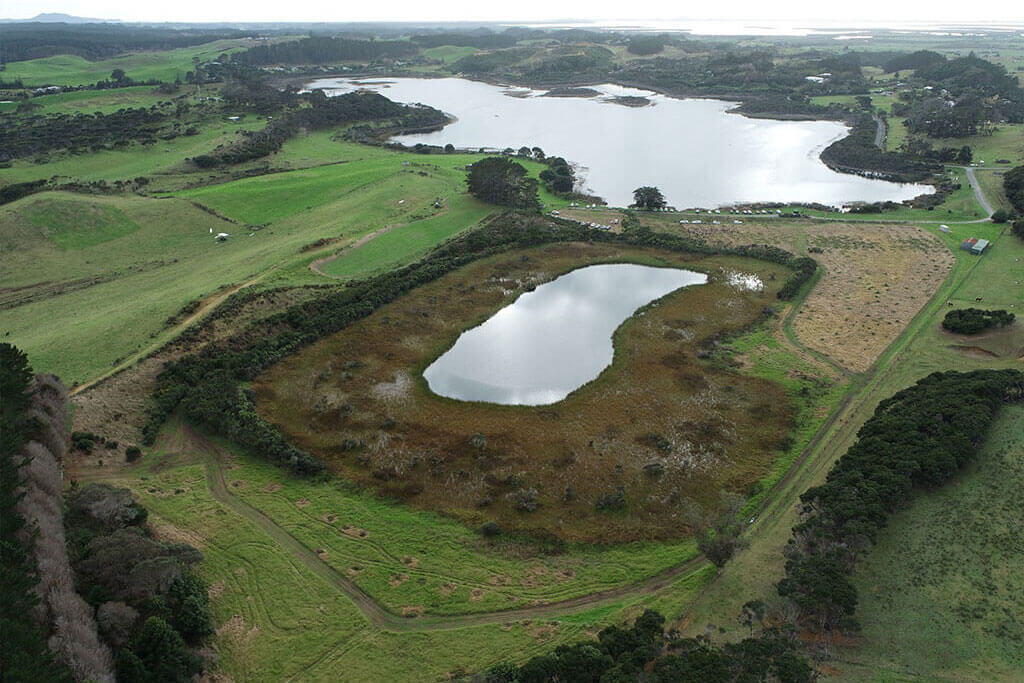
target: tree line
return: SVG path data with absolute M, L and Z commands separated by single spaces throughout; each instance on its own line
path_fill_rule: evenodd
M 156 542 L 146 527 L 147 510 L 134 501 L 129 491 L 99 484 L 73 488 L 64 499 L 63 464 L 67 454 L 67 391 L 55 376 L 33 374 L 25 354 L 10 344 L 0 344 L 0 574 L 0 665 L 4 681 L 185 681 L 202 671 L 202 661 L 189 650 L 213 632 L 206 586 L 189 568 L 201 557 L 193 547 Z
M 600 631 L 596 639 L 558 646 L 552 653 L 533 657 L 521 665 L 499 663 L 474 679 L 478 683 L 629 683 L 641 680 L 653 683 L 676 683 L 682 681 L 700 681 L 704 683 L 726 683 L 746 681 L 777 681 L 781 683 L 808 683 L 816 679 L 813 670 L 806 660 L 796 652 L 796 637 L 792 631 L 768 628 L 757 636 L 718 647 L 704 637 L 684 638 L 674 631 L 664 632 L 664 616 L 653 610 L 647 610 L 628 628 L 610 626 Z
M 893 513 L 909 504 L 915 489 L 942 485 L 975 457 L 1002 402 L 1024 398 L 1024 373 L 1011 370 L 981 370 L 972 372 L 936 372 L 880 403 L 872 417 L 860 428 L 856 441 L 831 469 L 824 484 L 810 488 L 801 497 L 801 520 L 786 547 L 785 577 L 777 584 L 778 594 L 791 600 L 799 610 L 798 624 L 819 631 L 856 628 L 857 591 L 850 578 L 858 559 L 868 551 Z
M 254 66 L 278 64 L 333 64 L 349 60 L 372 61 L 383 57 L 396 58 L 408 57 L 416 53 L 417 47 L 408 41 L 378 40 L 370 40 L 341 37 L 309 36 L 299 40 L 264 44 L 252 47 L 246 51 L 232 56 L 233 61 Z

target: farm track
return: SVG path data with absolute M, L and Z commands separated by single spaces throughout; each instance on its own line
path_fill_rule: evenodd
M 983 222 L 989 220 L 995 211 L 985 196 L 975 176 L 974 168 L 967 166 L 962 167 L 966 172 L 967 177 L 972 187 L 976 199 L 982 207 L 987 213 L 986 218 L 975 222 Z
M 217 501 L 256 525 L 312 572 L 345 594 L 376 627 L 393 632 L 435 631 L 536 619 L 550 619 L 636 598 L 664 589 L 678 578 L 705 565 L 704 556 L 698 556 L 638 583 L 549 604 L 489 612 L 444 616 L 405 617 L 387 610 L 350 579 L 322 560 L 317 554 L 260 510 L 231 493 L 225 481 L 223 465 L 228 454 L 214 442 L 184 425 L 190 445 L 206 453 L 206 479 L 210 492 Z
M 268 270 L 242 283 L 232 286 L 205 299 L 198 309 L 172 328 L 169 336 L 164 337 L 129 356 L 108 371 L 87 382 L 72 388 L 68 394 L 73 396 L 87 390 L 122 371 L 138 361 L 149 356 L 177 337 L 190 326 L 206 316 L 233 294 L 254 284 L 271 272 L 277 267 Z

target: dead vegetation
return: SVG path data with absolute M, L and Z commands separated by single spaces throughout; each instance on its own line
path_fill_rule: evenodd
M 707 225 L 682 225 L 661 217 L 643 219 L 657 222 L 658 228 L 700 237 L 713 244 L 766 243 L 815 258 L 823 268 L 822 278 L 810 293 L 793 321 L 793 328 L 800 341 L 810 348 L 828 356 L 853 373 L 866 371 L 926 303 L 949 274 L 954 261 L 953 255 L 938 238 L 918 226 L 885 224 L 769 220 L 759 223 Z

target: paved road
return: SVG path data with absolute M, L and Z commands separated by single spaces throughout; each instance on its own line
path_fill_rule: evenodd
M 877 126 L 876 135 L 874 144 L 880 149 L 882 149 L 885 138 L 885 125 L 881 118 L 875 115 L 871 115 Z

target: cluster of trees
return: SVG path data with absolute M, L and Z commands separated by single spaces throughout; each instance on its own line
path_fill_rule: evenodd
M 415 54 L 416 46 L 408 41 L 371 40 L 335 37 L 310 36 L 299 40 L 258 45 L 246 51 L 233 56 L 233 60 L 243 64 L 256 66 L 276 64 L 334 64 L 346 61 L 371 61 L 382 58 L 403 58 Z
M 942 323 L 942 328 L 955 333 L 968 335 L 975 334 L 989 328 L 999 326 L 1006 326 L 1013 323 L 1015 319 L 1015 314 L 1004 310 L 986 310 L 973 308 L 950 310 L 946 315 Z
M 946 61 L 945 57 L 937 52 L 926 50 L 922 50 L 907 54 L 901 54 L 885 62 L 883 68 L 888 73 L 893 73 L 897 71 L 923 69 Z
M 892 110 L 894 115 L 905 117 L 905 125 L 912 134 L 935 138 L 959 137 L 989 133 L 993 124 L 1004 120 L 1012 123 L 1024 121 L 1024 91 L 1019 86 L 1015 77 L 1008 74 L 1003 66 L 979 58 L 975 55 L 949 60 L 933 52 L 923 51 L 891 62 L 889 66 L 901 66 L 908 63 L 919 63 L 916 72 L 906 80 L 914 88 L 899 92 L 901 101 L 894 104 Z
M 627 50 L 629 53 L 641 56 L 653 55 L 663 51 L 664 47 L 669 41 L 666 35 L 637 35 L 629 38 L 627 45 Z
M 796 638 L 791 632 L 767 629 L 760 635 L 718 647 L 705 638 L 681 638 L 674 632 L 664 633 L 664 616 L 653 610 L 647 610 L 628 628 L 613 626 L 603 629 L 594 640 L 559 646 L 550 654 L 535 656 L 520 666 L 508 663 L 495 665 L 477 679 L 481 683 L 548 683 L 556 681 L 579 683 L 606 683 L 644 680 L 653 683 L 674 683 L 680 681 L 702 681 L 717 683 L 772 680 L 787 683 L 802 683 L 814 680 L 814 673 L 807 661 L 796 652 Z
M 507 206 L 514 210 L 531 211 L 539 210 L 539 201 L 537 197 L 537 180 L 528 176 L 527 170 L 520 164 L 506 157 L 488 157 L 470 165 L 467 180 L 469 192 L 483 201 L 501 206 Z
M 932 487 L 946 482 L 974 457 L 1003 401 L 1024 399 L 1024 372 L 984 370 L 967 373 L 937 372 L 880 403 L 872 417 L 860 429 L 857 442 L 842 456 L 829 473 L 824 484 L 811 488 L 801 496 L 803 521 L 795 527 L 786 549 L 785 577 L 777 584 L 778 593 L 794 602 L 802 625 L 819 630 L 857 627 L 853 618 L 858 596 L 850 577 L 857 559 L 870 548 L 893 512 L 907 505 L 915 487 Z
M 550 156 L 539 159 L 549 167 L 538 174 L 547 191 L 557 194 L 568 194 L 573 192 L 576 180 L 573 168 L 564 158 L 557 156 Z
M 70 670 L 64 665 L 56 662 L 47 646 L 46 634 L 37 619 L 41 602 L 37 591 L 40 580 L 35 561 L 36 532 L 21 508 L 28 476 L 26 468 L 29 464 L 20 454 L 42 425 L 30 415 L 33 374 L 25 354 L 10 344 L 0 342 L 0 432 L 0 577 L 0 661 L 4 680 L 52 682 L 72 680 Z
M 477 259 L 508 250 L 555 242 L 594 241 L 704 254 L 725 253 L 762 259 L 795 269 L 783 288 L 795 294 L 814 271 L 791 253 L 772 246 L 713 247 L 700 240 L 637 228 L 618 234 L 607 231 L 595 231 L 572 221 L 559 221 L 522 213 L 499 216 L 481 228 L 446 242 L 417 263 L 324 293 L 255 323 L 200 354 L 189 354 L 166 366 L 157 379 L 151 410 L 143 432 L 146 444 L 152 444 L 166 417 L 181 406 L 190 419 L 228 436 L 253 453 L 304 474 L 319 472 L 324 466 L 312 456 L 291 446 L 273 426 L 257 414 L 248 394 L 239 386 L 286 356 L 365 317 L 405 293 Z
M 147 511 L 132 499 L 130 491 L 103 484 L 92 484 L 82 488 L 73 488 L 67 497 L 68 546 L 71 553 L 78 588 L 95 612 L 100 635 L 115 655 L 118 681 L 186 681 L 203 670 L 202 660 L 188 649 L 197 645 L 213 632 L 207 586 L 190 568 L 202 558 L 196 549 L 188 545 L 162 543 L 152 538 L 146 525 Z
M 1019 214 L 1024 215 L 1024 166 L 1018 166 L 1006 172 L 1003 177 L 1003 183 L 1005 194 L 1015 210 Z
M 263 157 L 278 151 L 287 140 L 297 135 L 300 130 L 313 130 L 361 122 L 387 122 L 388 126 L 377 128 L 377 135 L 383 136 L 400 132 L 422 131 L 443 126 L 447 119 L 443 112 L 427 106 L 398 104 L 377 93 L 355 92 L 328 98 L 321 89 L 310 94 L 310 106 L 289 111 L 269 122 L 264 129 L 246 134 L 241 141 L 219 148 L 208 154 L 195 156 L 192 160 L 199 167 L 206 168 L 224 164 L 235 164 Z
M 182 133 L 180 124 L 168 126 L 170 115 L 157 107 L 123 109 L 107 114 L 59 114 L 44 116 L 16 117 L 12 116 L 0 117 L 0 139 L 5 140 L 0 150 L 0 161 L 29 156 L 40 153 L 60 149 L 68 149 L 72 151 L 94 150 L 107 146 L 125 145 L 132 141 L 154 143 L 159 139 L 170 139 Z

